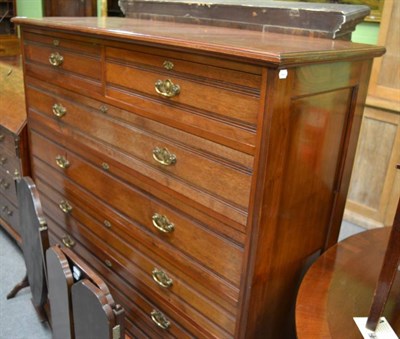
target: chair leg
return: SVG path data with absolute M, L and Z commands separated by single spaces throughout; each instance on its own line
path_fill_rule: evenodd
M 393 226 L 390 235 L 382 267 L 376 288 L 366 325 L 368 329 L 375 331 L 379 320 L 383 312 L 386 303 L 400 263 L 400 202 L 399 200 Z
M 16 294 L 22 289 L 30 285 L 29 284 L 27 273 L 22 281 L 17 284 L 8 294 L 7 296 L 7 300 L 15 297 Z

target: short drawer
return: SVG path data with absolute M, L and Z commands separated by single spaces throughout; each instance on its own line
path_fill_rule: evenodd
M 210 321 L 196 312 L 192 307 L 194 305 L 198 305 L 198 300 L 196 300 L 199 296 L 193 295 L 190 301 L 191 307 L 183 301 L 185 295 L 176 297 L 174 290 L 182 293 L 186 288 L 183 282 L 175 278 L 173 287 L 168 291 L 162 291 L 162 288 L 158 287 L 153 280 L 150 273 L 146 272 L 146 258 L 136 254 L 131 253 L 130 257 L 132 261 L 128 260 L 109 245 L 115 241 L 111 235 L 104 239 L 98 238 L 98 234 L 95 235 L 92 231 L 87 228 L 87 224 L 83 225 L 70 217 L 65 227 L 66 232 L 60 240 L 68 246 L 72 246 L 75 250 L 76 244 L 81 244 L 97 257 L 111 272 L 112 276 L 118 276 L 130 282 L 133 287 L 141 291 L 146 298 L 156 305 L 160 305 L 157 309 L 164 305 L 168 304 L 168 308 L 178 310 L 177 315 L 170 311 L 166 316 L 175 319 L 179 323 L 184 324 L 186 329 L 193 331 L 194 329 L 193 324 L 201 328 L 201 332 L 195 332 L 196 336 L 200 336 L 206 333 L 212 333 L 216 337 L 228 337 L 227 333 L 221 330 Z M 60 216 L 54 204 L 46 198 L 43 201 L 44 208 L 51 217 L 57 220 L 61 220 Z M 208 306 L 210 315 L 213 314 L 213 306 L 211 302 Z M 127 245 L 121 242 L 119 246 L 123 246 L 119 250 L 123 252 Z M 223 314 L 214 313 L 217 317 L 222 318 Z M 171 321 L 171 328 L 175 324 Z M 235 326 L 231 326 L 232 333 Z M 154 265 L 150 264 L 150 266 L 153 270 Z
M 147 175 L 150 168 L 158 171 L 158 175 L 164 183 L 178 178 L 180 185 L 189 186 L 194 186 L 199 190 L 211 193 L 217 199 L 222 200 L 246 211 L 248 207 L 252 174 L 252 170 L 240 164 L 233 162 L 233 158 L 227 159 L 198 148 L 187 143 L 190 137 L 186 136 L 182 139 L 176 140 L 176 136 L 169 137 L 164 135 L 159 136 L 157 131 L 148 130 L 139 125 L 130 125 L 108 117 L 103 114 L 71 102 L 61 97 L 55 96 L 29 88 L 27 92 L 31 108 L 58 119 L 67 126 L 79 132 L 83 135 L 107 144 L 127 154 L 143 163 L 142 174 Z M 208 142 L 209 148 L 213 148 L 213 143 Z
M 54 175 L 44 164 L 48 164 L 54 169 L 61 171 L 69 178 L 88 191 L 94 194 L 121 213 L 138 223 L 161 239 L 169 243 L 189 256 L 194 258 L 207 267 L 229 281 L 235 286 L 239 286 L 242 263 L 243 249 L 230 241 L 212 232 L 189 216 L 185 215 L 141 191 L 114 178 L 103 171 L 85 162 L 70 151 L 61 148 L 55 144 L 44 139 L 32 132 L 32 144 L 37 146 L 32 148 L 33 162 L 33 173 L 47 173 L 48 177 L 52 175 L 53 185 L 61 188 L 64 184 L 64 178 Z M 68 168 L 61 170 L 56 163 L 56 155 L 62 155 L 69 163 Z
M 101 81 L 102 77 L 101 52 L 100 45 L 73 40 L 55 35 L 41 35 L 25 32 L 26 39 L 24 39 L 25 69 L 25 74 L 41 80 L 80 92 L 84 89 L 87 92 L 94 92 L 100 94 L 102 87 Z

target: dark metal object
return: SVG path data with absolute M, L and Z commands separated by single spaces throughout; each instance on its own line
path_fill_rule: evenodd
M 180 0 L 171 1 L 161 0 L 120 0 L 120 6 L 126 17 L 190 23 L 247 29 L 252 30 L 285 33 L 299 35 L 306 35 L 334 39 L 343 39 L 350 40 L 351 32 L 355 30 L 356 25 L 362 21 L 370 12 L 369 7 L 360 5 L 347 5 L 276 1 L 254 0 L 249 3 L 238 0 L 215 1 L 211 0 L 194 1 Z

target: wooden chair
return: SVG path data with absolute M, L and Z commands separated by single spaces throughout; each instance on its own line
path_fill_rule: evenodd
M 382 314 L 391 289 L 393 283 L 397 273 L 400 262 L 400 199 L 399 201 L 394 220 L 383 263 L 374 295 L 366 326 L 369 330 L 375 331 L 377 327 L 380 318 Z M 400 165 L 396 165 L 398 169 L 400 169 Z
M 62 248 L 58 245 L 49 246 L 48 229 L 41 205 L 38 190 L 30 177 L 24 177 L 17 181 L 17 192 L 20 209 L 21 243 L 27 270 L 27 276 L 13 291 L 13 296 L 17 293 L 16 289 L 29 284 L 32 294 L 32 301 L 35 307 L 40 313 L 42 319 L 47 319 L 51 325 L 54 339 L 118 339 L 125 338 L 124 317 L 125 313 L 123 308 L 114 301 L 106 285 L 99 276 L 88 267 L 77 255 L 67 248 Z
M 98 339 L 125 338 L 124 323 L 124 310 L 120 305 L 116 304 L 108 288 L 101 278 L 86 265 L 77 255 L 67 248 L 61 248 L 58 244 L 49 248 L 46 253 L 49 287 L 49 297 L 51 305 L 51 314 L 54 339 L 74 338 L 77 339 Z

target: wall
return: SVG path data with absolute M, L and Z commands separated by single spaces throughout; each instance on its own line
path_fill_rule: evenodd
M 379 23 L 375 22 L 365 22 L 361 23 L 356 26 L 356 30 L 352 33 L 352 41 L 354 42 L 370 44 L 377 44 L 379 31 Z
M 43 15 L 43 11 L 42 0 L 18 0 L 16 1 L 17 5 L 17 14 L 18 16 L 37 17 L 42 17 Z

